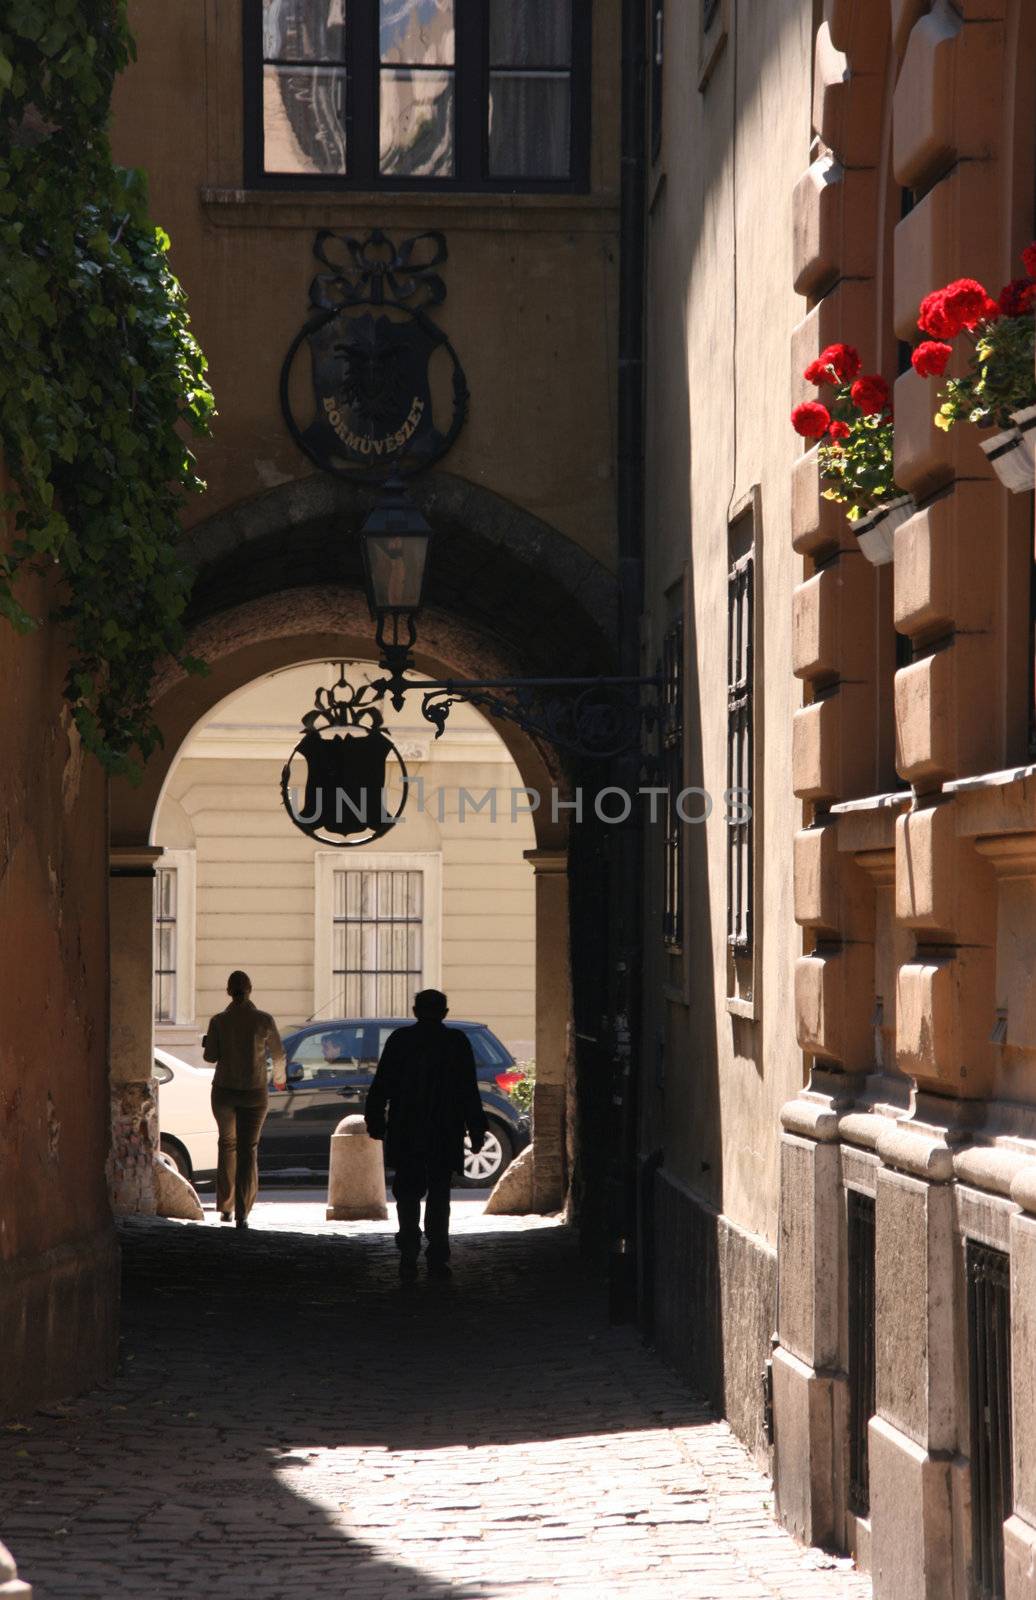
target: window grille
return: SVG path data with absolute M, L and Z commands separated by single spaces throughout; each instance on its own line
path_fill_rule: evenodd
M 969 1357 L 972 1508 L 972 1557 L 975 1600 L 1005 1600 L 1003 1524 L 1013 1509 L 1012 1437 L 1010 1383 L 1010 1258 L 1003 1252 L 969 1239 L 966 1244 L 967 1312 Z
M 678 809 L 678 801 L 683 788 L 683 623 L 681 618 L 668 630 L 663 641 L 661 722 L 665 817 L 664 822 L 664 894 L 663 939 L 668 948 L 679 948 L 683 937 L 683 827 Z
M 875 1408 L 875 1201 L 871 1196 L 849 1189 L 847 1197 L 848 1223 L 848 1355 L 850 1450 L 849 1508 L 856 1516 L 866 1517 L 869 1511 L 868 1425 Z
M 308 187 L 343 186 L 570 189 L 587 185 L 591 0 L 245 0 L 246 110 L 249 182 Z
M 662 110 L 664 55 L 664 0 L 656 0 L 652 12 L 651 69 L 651 145 L 652 159 L 657 159 L 661 149 L 662 131 Z
M 177 870 L 173 868 L 157 868 L 155 877 L 154 952 L 153 958 L 154 980 L 154 1016 L 156 1022 L 173 1023 L 176 1019 L 177 947 Z
M 414 993 L 423 986 L 424 879 L 421 870 L 356 870 L 334 872 L 332 985 L 336 1003 L 345 1017 L 394 1017 L 410 1015 Z
M 734 565 L 728 576 L 728 737 L 727 788 L 733 792 L 728 809 L 728 857 L 727 928 L 728 944 L 735 954 L 748 955 L 752 946 L 753 892 L 753 694 L 754 685 L 753 646 L 753 558 L 748 554 Z

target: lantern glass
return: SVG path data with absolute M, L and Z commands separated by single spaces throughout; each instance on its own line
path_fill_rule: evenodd
M 368 533 L 364 534 L 365 550 L 371 606 L 375 615 L 396 612 L 411 612 L 419 609 L 421 604 L 430 538 L 430 533 Z

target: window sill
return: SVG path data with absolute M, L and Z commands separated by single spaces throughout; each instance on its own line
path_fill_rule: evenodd
M 852 815 L 856 813 L 889 810 L 894 810 L 911 803 L 913 799 L 913 792 L 909 789 L 901 789 L 832 804 L 829 809 L 832 816 Z
M 617 194 L 585 195 L 528 193 L 513 194 L 447 191 L 420 193 L 412 191 L 296 190 L 201 187 L 201 209 L 210 221 L 220 226 L 301 228 L 350 226 L 365 229 L 384 223 L 394 227 L 445 227 L 455 231 L 615 232 L 620 201 Z
M 728 1014 L 749 1021 L 757 1020 L 756 1002 L 753 1000 L 738 997 L 728 996 L 725 1003 Z

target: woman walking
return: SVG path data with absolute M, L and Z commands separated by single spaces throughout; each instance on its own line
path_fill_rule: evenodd
M 257 1009 L 251 1001 L 252 984 L 246 972 L 231 972 L 226 987 L 231 1000 L 226 1009 L 211 1018 L 203 1043 L 205 1060 L 216 1064 L 210 1101 L 218 1128 L 217 1206 L 222 1221 L 230 1222 L 232 1212 L 238 1228 L 245 1228 L 258 1188 L 257 1147 L 267 1111 L 269 1061 L 275 1088 L 286 1088 L 285 1055 L 274 1017 Z

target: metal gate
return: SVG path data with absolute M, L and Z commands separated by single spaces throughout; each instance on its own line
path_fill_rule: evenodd
M 969 1357 L 972 1506 L 972 1557 L 975 1600 L 1005 1600 L 1003 1522 L 1011 1514 L 1013 1495 L 1010 1378 L 1010 1257 L 1000 1250 L 970 1240 L 966 1241 L 967 1312 Z
M 861 1518 L 869 1514 L 868 1423 L 875 1410 L 875 1202 L 873 1197 L 854 1190 L 848 1190 L 848 1367 L 850 1414 L 850 1445 L 849 1510 Z

